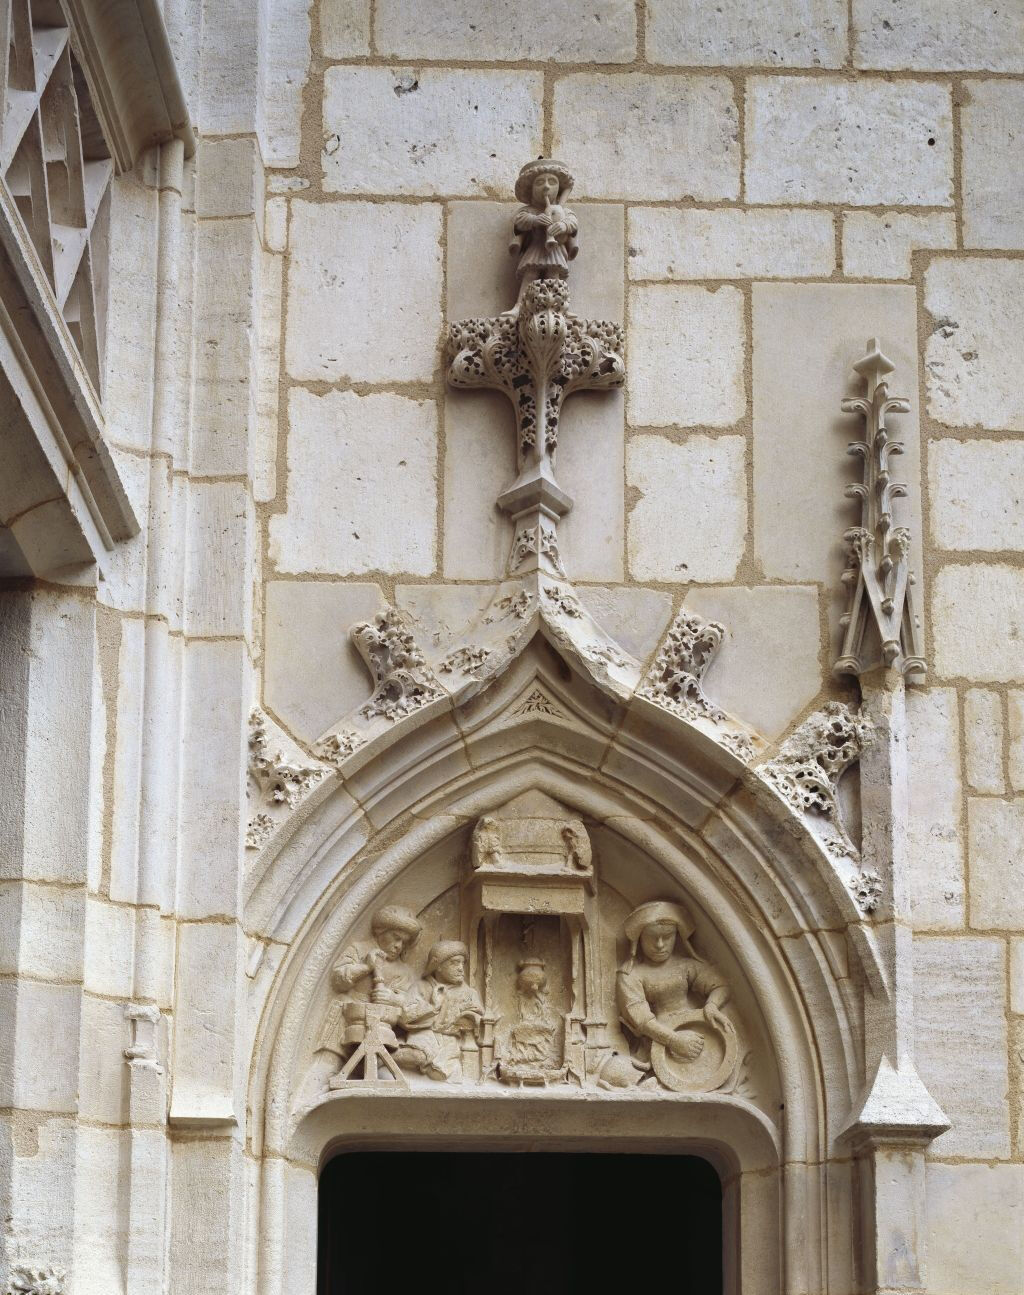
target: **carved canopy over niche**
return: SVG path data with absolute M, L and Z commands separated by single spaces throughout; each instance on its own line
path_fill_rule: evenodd
M 540 791 L 532 789 L 466 826 L 413 863 L 343 938 L 315 995 L 307 1023 L 308 1044 L 296 1083 L 295 1106 L 304 1110 L 341 1092 L 391 1092 L 451 1086 L 463 1090 L 556 1088 L 659 1097 L 716 1093 L 740 1095 L 769 1113 L 778 1110 L 778 1081 L 764 1025 L 737 961 L 708 918 L 655 861 L 596 823 L 588 823 Z

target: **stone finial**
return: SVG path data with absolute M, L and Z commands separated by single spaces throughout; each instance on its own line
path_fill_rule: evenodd
M 860 413 L 865 419 L 865 439 L 851 443 L 848 452 L 863 460 L 863 482 L 848 485 L 846 495 L 861 500 L 861 522 L 844 533 L 848 562 L 842 578 L 849 591 L 848 607 L 841 619 L 844 634 L 841 652 L 832 672 L 859 676 L 878 667 L 897 670 L 903 675 L 923 675 L 925 665 L 919 642 L 920 624 L 913 601 L 914 574 L 909 570 L 910 530 L 894 524 L 892 501 L 907 494 L 907 486 L 891 480 L 890 458 L 903 452 L 903 442 L 890 439 L 885 419 L 888 413 L 909 411 L 908 400 L 888 395 L 887 377 L 895 368 L 872 337 L 868 342 L 866 355 L 852 367 L 866 382 L 866 396 L 842 400 L 842 411 Z
M 511 400 L 516 420 L 519 477 L 498 497 L 498 506 L 512 517 L 516 527 L 508 573 L 519 573 L 527 560 L 539 571 L 561 576 L 555 529 L 559 518 L 571 509 L 572 500 L 554 478 L 554 464 L 562 402 L 576 390 L 617 388 L 624 381 L 623 336 L 620 324 L 582 319 L 568 312 L 568 264 L 577 254 L 578 219 L 562 201 L 574 181 L 565 164 L 541 157 L 523 167 L 516 184 L 516 195 L 523 204 L 514 216 L 510 251 L 518 255 L 519 294 L 513 307 L 496 318 L 460 320 L 449 325 L 446 349 L 449 382 L 456 387 L 497 389 Z

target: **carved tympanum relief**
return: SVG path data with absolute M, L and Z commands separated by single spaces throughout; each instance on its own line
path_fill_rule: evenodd
M 651 900 L 633 907 L 603 880 L 586 823 L 540 792 L 526 793 L 476 821 L 455 867 L 456 884 L 444 891 L 433 917 L 400 903 L 386 903 L 372 912 L 369 935 L 344 944 L 330 972 L 330 998 L 313 1044 L 326 1092 L 379 1083 L 406 1087 L 420 1082 L 528 1087 L 567 1086 L 691 1093 L 737 1087 L 746 1057 L 729 979 L 700 953 L 696 921 L 680 900 Z M 442 931 L 422 954 L 424 930 Z

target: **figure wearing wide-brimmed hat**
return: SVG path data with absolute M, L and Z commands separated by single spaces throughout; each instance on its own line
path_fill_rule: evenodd
M 395 1055 L 400 1064 L 409 1064 L 435 1080 L 461 1078 L 461 1053 L 475 1038 L 485 1012 L 478 992 L 465 980 L 469 954 L 465 943 L 455 940 L 443 940 L 435 943 L 429 951 L 424 979 L 419 988 L 419 1009 L 415 1020 L 409 1019 L 416 1010 L 412 1005 L 407 1010 L 407 1044 Z
M 577 254 L 578 221 L 575 214 L 561 203 L 574 184 L 573 177 L 565 165 L 553 159 L 539 158 L 521 169 L 515 185 L 515 195 L 522 205 L 515 215 L 513 224 L 514 234 L 509 246 L 510 253 L 519 255 L 517 271 L 520 281 L 519 296 L 513 312 L 517 311 L 527 283 L 540 278 L 568 278 L 569 263 Z
M 620 1019 L 637 1044 L 635 1054 L 639 1060 L 649 1061 L 651 1042 L 661 1043 L 674 1055 L 688 1062 L 699 1056 L 705 1042 L 697 1030 L 678 1030 L 666 1021 L 688 1006 L 691 994 L 703 1001 L 704 1015 L 710 1024 L 726 1030 L 732 1028 L 720 1010 L 730 995 L 726 982 L 711 965 L 697 956 L 690 941 L 696 925 L 686 908 L 678 903 L 658 901 L 642 904 L 630 914 L 623 927 L 631 951 L 617 973 L 617 1001 Z

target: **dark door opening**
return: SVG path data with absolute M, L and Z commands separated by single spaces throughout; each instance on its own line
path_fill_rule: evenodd
M 660 1289 L 695 1295 L 722 1295 L 722 1187 L 710 1163 L 696 1156 L 572 1153 L 357 1152 L 340 1155 L 326 1165 L 319 1181 L 318 1295 L 362 1295 L 366 1292 L 406 1291 L 427 1295 L 630 1295 L 652 1282 Z

